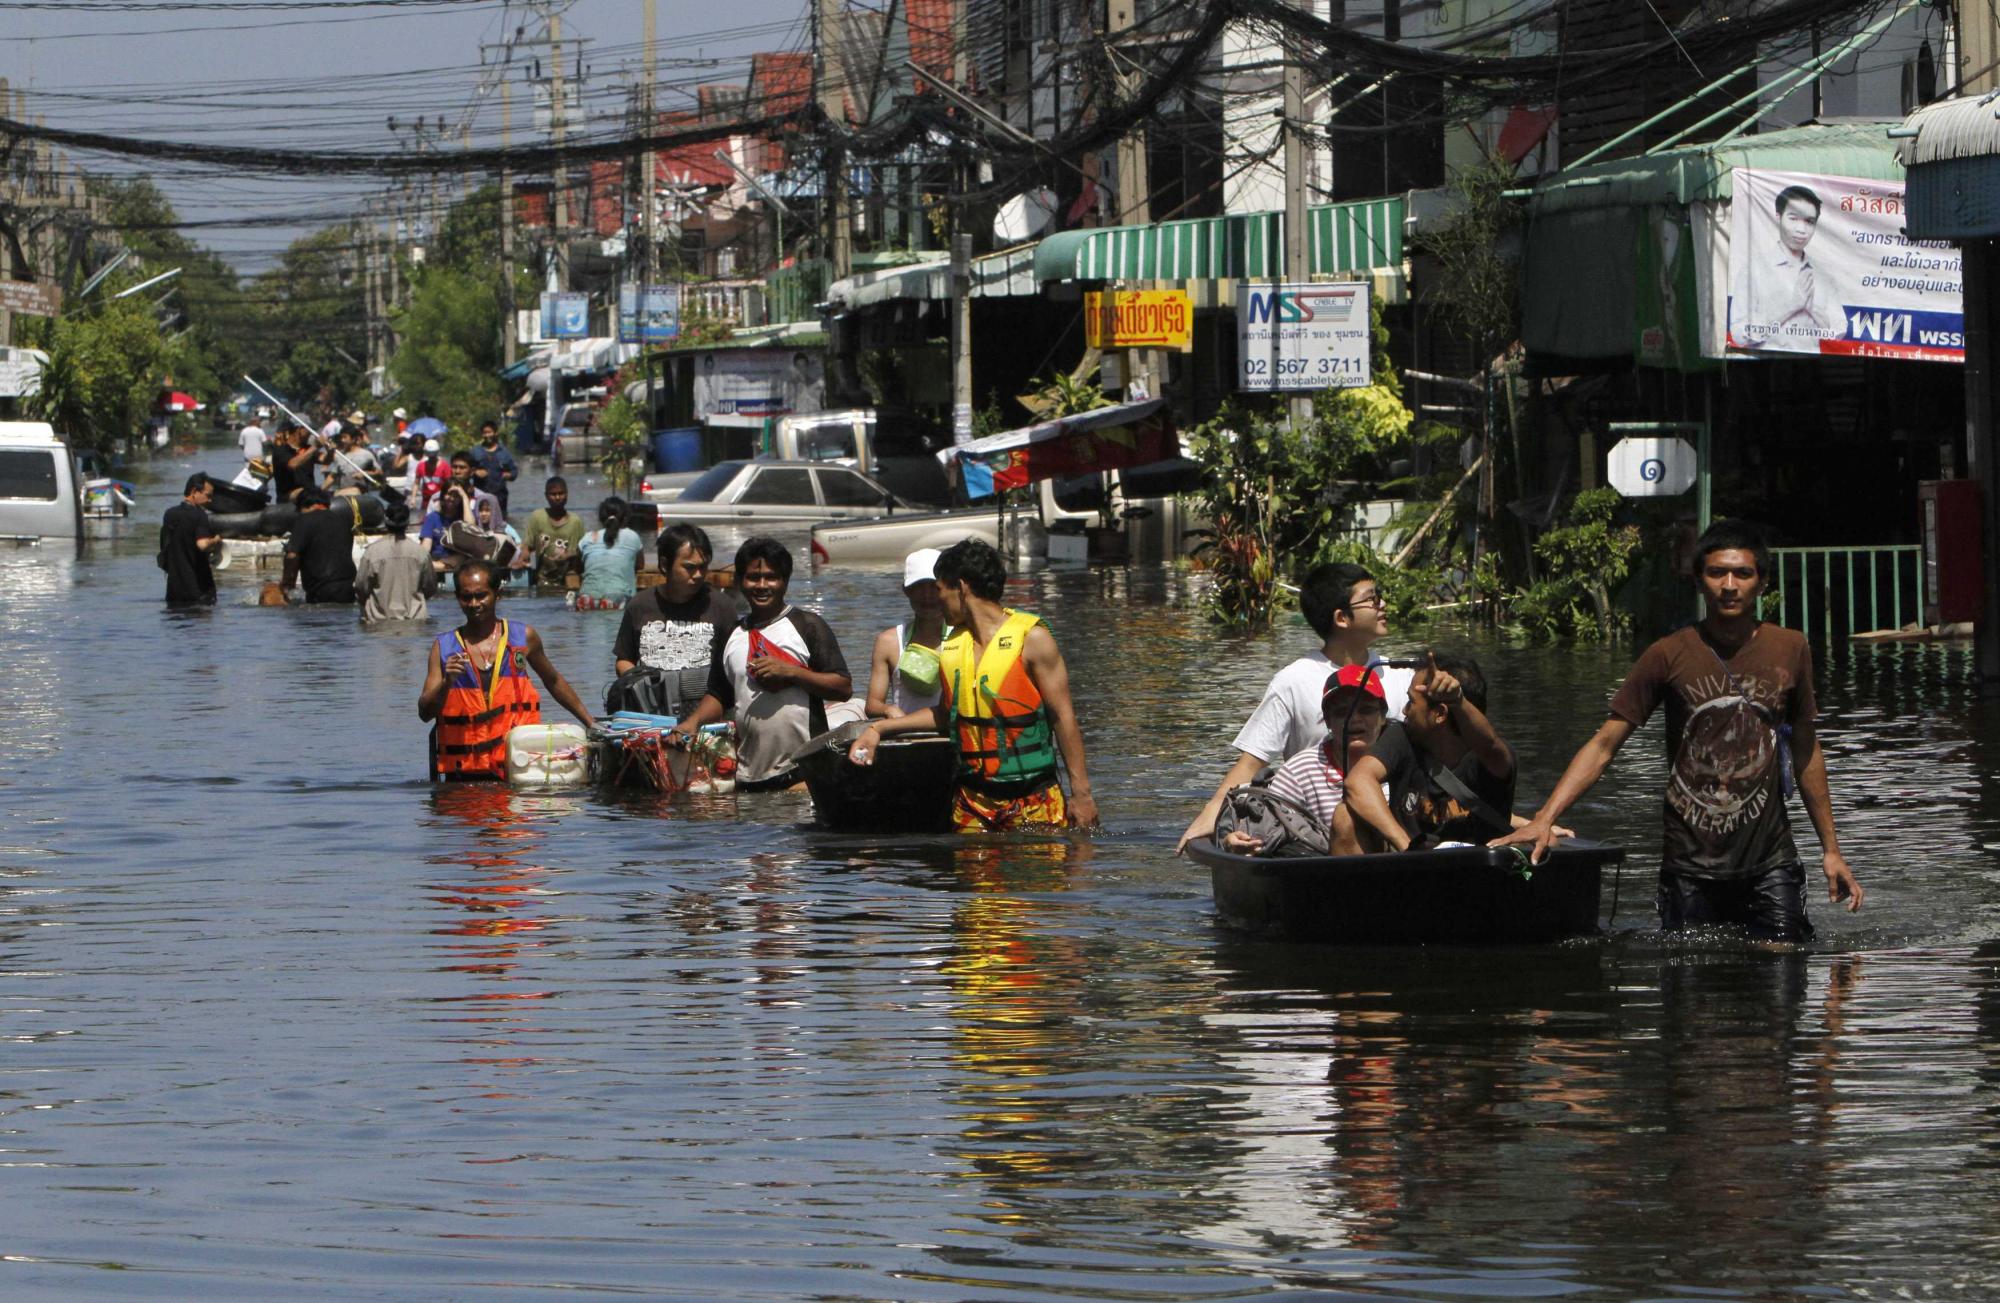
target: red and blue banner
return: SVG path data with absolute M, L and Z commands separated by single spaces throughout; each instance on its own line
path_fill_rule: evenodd
M 940 458 L 956 457 L 966 497 L 978 499 L 1054 477 L 1093 473 L 1146 464 L 1181 455 L 1178 433 L 1164 399 L 1113 405 L 982 438 L 945 451 Z

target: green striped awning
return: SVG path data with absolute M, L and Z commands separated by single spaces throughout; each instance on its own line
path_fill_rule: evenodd
M 1321 206 L 1307 209 L 1311 268 L 1316 275 L 1400 268 L 1404 257 L 1405 199 L 1399 196 Z
M 1283 273 L 1283 214 L 1276 211 L 1149 224 L 1070 231 L 1045 237 L 1035 252 L 1035 277 L 1040 281 L 1136 279 L 1143 280 L 1230 280 L 1280 277 Z M 1314 207 L 1308 210 L 1310 267 L 1313 274 L 1331 275 L 1380 269 L 1399 270 L 1403 259 L 1404 198 L 1398 196 Z
M 1257 213 L 1139 225 L 1110 227 L 1063 232 L 1044 238 L 1036 252 L 1035 271 L 1037 280 L 1176 279 L 1237 279 L 1272 275 L 1269 268 L 1282 258 L 1282 215 L 1275 213 Z

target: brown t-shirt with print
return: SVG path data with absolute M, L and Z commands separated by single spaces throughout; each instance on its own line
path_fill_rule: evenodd
M 1664 814 L 1663 869 L 1688 876 L 1714 879 L 1745 878 L 1798 859 L 1782 793 L 1777 726 L 1811 722 L 1817 716 L 1809 648 L 1802 634 L 1766 622 L 1727 660 L 1696 624 L 1661 639 L 1646 649 L 1610 703 L 1610 715 L 1639 727 L 1664 700 L 1667 713 L 1667 749 L 1670 772 Z

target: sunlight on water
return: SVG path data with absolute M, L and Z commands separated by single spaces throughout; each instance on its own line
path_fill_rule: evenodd
M 1159 571 L 1036 573 L 1009 600 L 1048 615 L 1068 655 L 1107 831 L 1090 842 L 833 835 L 810 827 L 810 802 L 790 794 L 670 801 L 644 794 L 429 787 L 415 707 L 425 632 L 360 632 L 348 612 L 256 609 L 256 571 L 228 571 L 216 611 L 163 612 L 151 524 L 187 465 L 156 466 L 139 516 L 74 557 L 0 555 L 0 786 L 0 1163 L 13 1179 L 4 1279 L 20 1290 L 353 1297 L 568 1288 L 699 1298 L 1208 1298 L 1296 1288 L 1349 1298 L 1986 1296 L 2000 1287 L 1993 1118 L 2000 1113 L 2000 722 L 1950 648 L 1874 648 L 1822 667 L 1823 725 L 1844 844 L 1871 892 L 1862 916 L 1814 910 L 1823 935 L 1812 953 L 1773 955 L 1715 935 L 1665 942 L 1648 921 L 1664 765 L 1658 724 L 1642 733 L 1573 819 L 1634 853 L 1603 893 L 1612 939 L 1531 949 L 1337 949 L 1251 942 L 1215 928 L 1205 874 L 1171 854 L 1174 837 L 1229 760 L 1228 740 L 1270 673 L 1310 643 L 1297 621 L 1249 641 L 1207 632 L 1189 578 Z M 1596 720 L 1631 651 L 1534 649 L 1441 627 L 1427 636 L 1476 649 L 1494 684 L 1493 716 L 1523 757 L 1523 803 L 1537 799 Z M 855 665 L 902 604 L 892 573 L 802 573 L 794 594 L 827 614 Z M 510 597 L 588 699 L 607 681 L 616 616 Z

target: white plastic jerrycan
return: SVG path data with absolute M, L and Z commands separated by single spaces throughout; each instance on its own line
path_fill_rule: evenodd
M 588 737 L 581 725 L 564 723 L 519 726 L 509 731 L 507 738 L 507 772 L 510 783 L 519 786 L 566 788 L 584 786 L 588 779 Z

